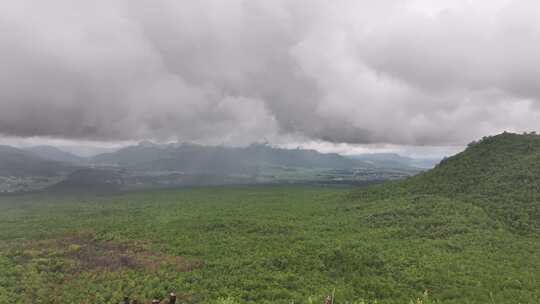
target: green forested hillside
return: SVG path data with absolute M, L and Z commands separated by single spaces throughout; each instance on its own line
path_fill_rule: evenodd
M 501 134 L 472 145 L 464 152 L 446 160 L 433 170 L 403 181 L 365 188 L 343 187 L 310 187 L 297 185 L 228 187 L 206 187 L 97 196 L 74 195 L 58 197 L 41 194 L 0 197 L 0 283 L 0 303 L 112 303 L 120 301 L 125 293 L 142 301 L 175 290 L 184 303 L 322 303 L 325 297 L 335 291 L 335 303 L 378 303 L 383 304 L 446 303 L 537 303 L 540 298 L 540 235 L 538 228 L 538 197 L 540 189 L 536 162 L 540 149 L 539 138 L 532 135 Z
M 415 194 L 438 195 L 471 203 L 482 208 L 495 220 L 500 221 L 515 232 L 526 233 L 540 228 L 540 136 L 533 134 L 521 135 L 508 133 L 504 133 L 496 136 L 486 137 L 479 141 L 471 143 L 465 151 L 442 161 L 436 168 L 392 185 L 386 185 L 380 189 L 384 192 L 391 191 L 398 195 L 406 193 Z

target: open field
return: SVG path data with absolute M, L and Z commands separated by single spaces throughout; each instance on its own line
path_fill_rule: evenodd
M 398 199 L 377 191 L 346 187 L 289 186 L 244 186 L 187 188 L 175 190 L 137 192 L 105 196 L 70 196 L 28 195 L 0 197 L 0 303 L 118 303 L 125 293 L 142 300 L 164 295 L 171 290 L 176 290 L 181 300 L 190 303 L 217 303 L 222 302 L 257 303 L 319 303 L 335 289 L 336 303 L 359 302 L 404 303 L 421 296 L 427 290 L 431 298 L 446 303 L 535 303 L 540 297 L 540 244 L 537 233 L 516 234 L 474 204 L 463 202 L 457 205 L 451 200 L 433 195 L 400 195 Z

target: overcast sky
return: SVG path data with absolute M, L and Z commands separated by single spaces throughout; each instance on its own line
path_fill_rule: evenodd
M 461 146 L 479 137 L 508 130 L 520 132 L 540 129 L 540 1 L 482 0 L 376 0 L 196 0 L 13 0 L 0 2 L 0 131 L 2 138 L 23 141 L 44 138 L 75 142 L 107 142 L 111 145 L 145 139 L 190 141 L 219 144 L 242 144 L 263 140 L 282 145 L 304 144 L 325 147 L 361 147 Z

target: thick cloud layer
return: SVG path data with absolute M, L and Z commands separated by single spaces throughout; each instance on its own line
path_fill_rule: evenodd
M 526 131 L 540 128 L 540 4 L 534 0 L 496 1 L 473 0 L 467 1 L 331 0 L 208 0 L 188 1 L 166 0 L 17 0 L 0 3 L 0 134 L 19 137 L 42 136 L 90 140 L 175 139 L 230 143 L 241 143 L 264 139 L 295 137 L 341 143 L 384 143 L 418 145 L 462 144 L 480 136 L 504 130 Z

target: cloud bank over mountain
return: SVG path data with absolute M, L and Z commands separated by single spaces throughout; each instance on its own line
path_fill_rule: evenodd
M 264 0 L 201 0 L 197 1 L 151 0 L 49 0 L 20 0 L 1 3 L 0 11 L 0 133 L 6 136 L 27 137 L 41 136 L 79 140 L 119 141 L 145 139 L 198 141 L 220 143 L 245 143 L 266 138 L 284 141 L 288 138 L 355 144 L 384 143 L 402 145 L 436 145 L 463 144 L 475 138 L 504 130 L 527 131 L 540 128 L 540 6 L 537 1 L 430 1 L 384 0 L 380 1 Z

